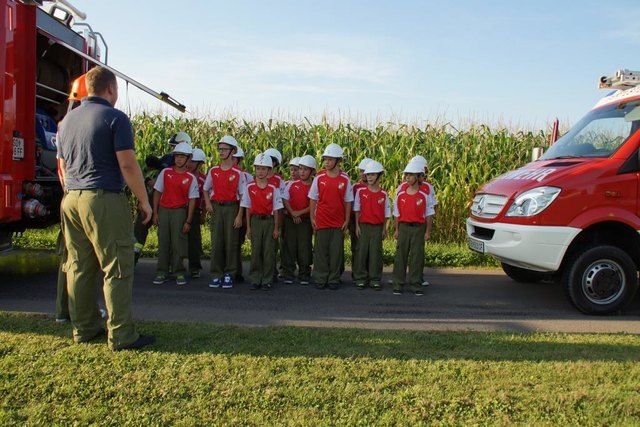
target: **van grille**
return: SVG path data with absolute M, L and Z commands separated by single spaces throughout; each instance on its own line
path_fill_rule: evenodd
M 484 218 L 495 218 L 503 208 L 509 198 L 504 196 L 491 194 L 477 194 L 474 198 L 471 208 L 471 211 L 474 216 Z

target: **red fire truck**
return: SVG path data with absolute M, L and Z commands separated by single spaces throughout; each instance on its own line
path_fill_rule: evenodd
M 546 278 L 561 281 L 571 302 L 580 311 L 591 314 L 605 314 L 620 311 L 632 300 L 638 287 L 638 271 L 640 264 L 640 201 L 639 196 L 640 172 L 639 150 L 640 140 L 640 71 L 619 70 L 614 76 L 600 78 L 600 88 L 614 89 L 596 104 L 592 110 L 538 159 L 515 171 L 509 172 L 484 185 L 476 192 L 467 223 L 468 244 L 471 249 L 494 256 L 500 261 L 506 274 L 518 282 L 536 282 Z
M 157 93 L 107 65 L 107 46 L 102 35 L 85 22 L 75 22 L 86 17 L 66 1 L 2 0 L 0 4 L 0 18 L 5 24 L 5 29 L 0 34 L 0 70 L 5 77 L 0 82 L 0 113 L 2 132 L 0 143 L 0 252 L 11 249 L 11 234 L 31 228 L 43 228 L 59 222 L 60 217 L 59 208 L 62 192 L 57 176 L 55 142 L 56 127 L 69 108 L 68 96 L 73 81 L 96 65 L 106 66 L 119 77 L 181 111 L 186 108 L 164 93 Z

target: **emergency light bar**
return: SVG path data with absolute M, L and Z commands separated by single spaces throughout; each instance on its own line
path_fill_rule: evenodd
M 640 71 L 633 71 L 626 69 L 618 69 L 614 75 L 615 76 L 608 77 L 604 76 L 600 78 L 598 87 L 606 89 L 613 88 L 624 90 L 640 85 Z

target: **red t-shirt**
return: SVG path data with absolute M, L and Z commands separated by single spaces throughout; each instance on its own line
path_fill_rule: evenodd
M 274 186 L 268 183 L 265 188 L 260 188 L 255 181 L 248 185 L 242 199 L 241 206 L 249 209 L 250 215 L 272 215 L 274 211 L 283 208 L 279 190 Z
M 352 185 L 354 197 L 359 189 L 368 187 L 367 186 L 367 185 L 361 181 L 359 181 Z
M 322 170 L 314 179 L 309 192 L 309 199 L 317 200 L 315 216 L 316 226 L 318 229 L 329 228 L 341 228 L 345 221 L 344 213 L 345 207 L 345 203 L 353 202 L 353 194 L 350 181 L 347 175 L 343 171 L 336 177 L 330 177 L 326 170 Z
M 428 195 L 420 190 L 414 194 L 409 194 L 405 191 L 401 191 L 396 197 L 394 204 L 394 216 L 398 217 L 398 221 L 401 223 L 425 223 L 427 209 Z
M 203 187 L 204 191 L 209 193 L 212 201 L 221 202 L 239 201 L 242 193 L 245 179 L 242 171 L 236 165 L 227 170 L 223 170 L 220 166 L 214 166 L 208 173 Z
M 153 188 L 161 193 L 159 205 L 165 208 L 177 208 L 187 206 L 191 198 L 198 198 L 199 194 L 197 180 L 195 176 L 189 172 L 177 172 L 170 168 L 164 168 L 159 175 Z
M 308 195 L 312 184 L 306 184 L 300 180 L 294 180 L 289 186 L 287 190 L 288 200 L 292 210 L 297 211 L 302 210 L 308 208 L 310 203 Z M 309 215 L 307 214 L 302 216 L 308 219 Z
M 386 218 L 391 216 L 389 201 L 387 192 L 381 189 L 375 192 L 369 190 L 366 186 L 357 190 L 354 202 L 354 211 L 360 211 L 359 223 L 376 224 L 383 224 Z

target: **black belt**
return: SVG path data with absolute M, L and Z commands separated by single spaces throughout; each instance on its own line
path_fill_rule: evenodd
M 400 224 L 403 224 L 410 227 L 417 227 L 425 224 L 426 223 L 414 222 L 403 222 Z
M 70 189 L 66 191 L 69 192 L 81 192 L 79 191 L 85 192 L 101 194 L 104 193 L 121 194 L 124 192 L 122 191 L 111 190 L 103 189 L 97 189 L 91 188 L 93 189 Z
M 273 215 L 258 215 L 252 214 L 252 218 L 257 218 L 255 219 L 263 220 L 272 219 L 273 217 Z
M 230 206 L 235 205 L 239 203 L 239 201 L 213 201 L 213 204 L 221 206 Z

